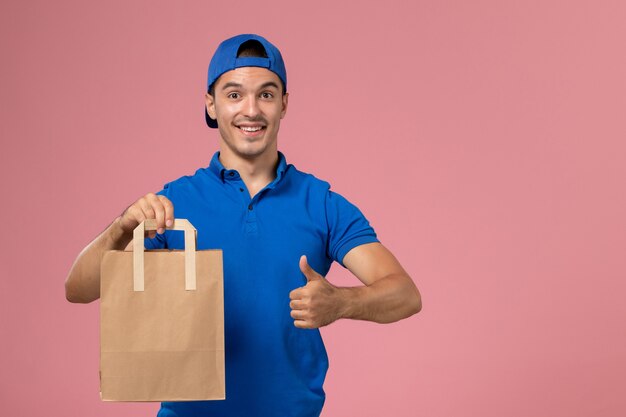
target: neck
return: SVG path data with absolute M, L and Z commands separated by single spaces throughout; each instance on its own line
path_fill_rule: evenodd
M 276 170 L 279 158 L 278 153 L 276 149 L 270 152 L 265 152 L 260 155 L 248 158 L 235 154 L 227 147 L 220 147 L 220 151 L 219 160 L 226 169 L 233 169 L 237 171 L 248 188 L 252 196 L 276 178 Z

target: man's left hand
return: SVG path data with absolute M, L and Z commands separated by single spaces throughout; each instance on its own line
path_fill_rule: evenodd
M 308 281 L 305 286 L 296 289 L 290 292 L 290 300 L 291 316 L 294 320 L 294 325 L 299 328 L 304 328 L 308 329 L 317 328 L 330 324 L 341 317 L 342 297 L 341 289 L 334 286 L 318 273 L 308 264 L 306 256 L 302 255 L 299 262 L 300 269 Z

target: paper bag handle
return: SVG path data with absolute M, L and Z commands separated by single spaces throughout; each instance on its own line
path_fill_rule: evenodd
M 184 231 L 185 248 L 184 247 L 185 269 L 185 290 L 196 290 L 196 239 L 197 231 L 187 219 L 175 219 L 172 226 L 166 228 L 169 230 L 180 230 Z M 134 291 L 144 291 L 144 253 L 145 249 L 144 242 L 145 231 L 156 230 L 156 219 L 146 219 L 135 228 L 133 234 L 134 270 Z

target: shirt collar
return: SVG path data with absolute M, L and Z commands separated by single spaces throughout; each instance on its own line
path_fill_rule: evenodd
M 225 172 L 230 170 L 225 168 L 218 158 L 220 153 L 218 150 L 213 156 L 210 162 L 209 169 L 214 174 L 220 179 L 224 182 L 225 181 L 224 176 Z M 278 155 L 279 159 L 276 171 L 276 177 L 274 181 L 267 186 L 271 188 L 281 180 L 288 168 L 284 154 L 278 151 Z

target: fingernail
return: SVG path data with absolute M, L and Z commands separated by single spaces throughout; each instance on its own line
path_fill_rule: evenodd
M 171 227 L 173 222 L 171 221 L 173 220 L 168 219 L 166 222 L 166 226 L 169 227 Z
M 164 233 L 164 229 L 162 228 L 158 228 L 157 231 L 157 233 L 162 234 Z

